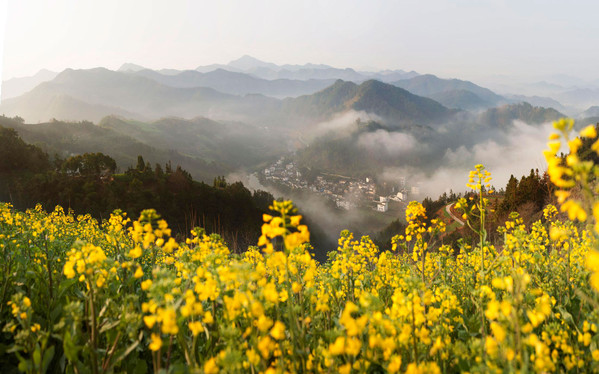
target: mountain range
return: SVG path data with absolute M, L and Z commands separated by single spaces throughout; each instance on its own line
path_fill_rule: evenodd
M 19 124 L 19 130 L 26 141 L 43 144 L 47 151 L 64 157 L 81 152 L 105 152 L 113 156 L 121 167 L 128 167 L 140 153 L 152 162 L 172 160 L 190 171 L 198 179 L 206 179 L 238 169 L 256 170 L 283 155 L 315 145 L 299 155 L 304 164 L 338 165 L 337 171 L 372 170 L 383 165 L 392 166 L 398 162 L 422 166 L 444 157 L 446 151 L 505 136 L 516 119 L 534 125 L 560 118 L 563 105 L 549 97 L 498 94 L 472 82 L 396 70 L 371 73 L 314 64 L 296 65 L 277 65 L 245 56 L 226 65 L 212 65 L 184 71 L 172 69 L 152 70 L 129 62 L 116 71 L 104 68 L 65 70 L 57 74 L 47 71 L 25 79 L 7 81 L 7 95 L 22 94 L 1 100 L 0 114 L 24 118 L 29 125 Z M 355 124 L 362 121 L 376 125 L 361 127 L 357 133 Z M 584 115 L 590 118 L 598 113 L 591 107 Z
M 452 109 L 481 110 L 508 103 L 528 102 L 532 105 L 550 107 L 570 115 L 579 115 L 584 108 L 595 105 L 599 102 L 599 91 L 597 81 L 590 85 L 571 77 L 554 76 L 546 78 L 550 80 L 525 85 L 517 84 L 507 85 L 497 84 L 493 86 L 505 86 L 503 90 L 517 90 L 500 95 L 475 83 L 456 79 L 442 79 L 429 74 L 421 75 L 413 71 L 396 70 L 362 71 L 349 68 L 336 68 L 325 64 L 281 65 L 263 61 L 247 55 L 226 64 L 215 64 L 199 66 L 191 70 L 163 69 L 154 70 L 132 63 L 125 63 L 116 71 L 124 73 L 143 76 L 168 86 L 180 88 L 192 88 L 201 87 L 212 88 L 219 92 L 234 95 L 259 94 L 279 99 L 312 94 L 329 86 L 339 79 L 359 83 L 369 80 L 375 80 L 396 85 L 409 91 L 414 94 L 431 98 Z M 41 83 L 51 81 L 60 73 L 44 70 L 31 77 L 15 78 L 2 82 L 2 100 L 18 97 L 28 92 Z
M 432 98 L 449 107 L 459 109 L 479 109 L 492 107 L 506 102 L 505 98 L 501 97 L 490 90 L 479 86 L 471 82 L 455 79 L 441 79 L 433 75 L 428 74 L 415 77 L 409 79 L 405 79 L 393 82 L 392 84 L 405 89 L 415 94 Z
M 78 113 L 93 113 L 91 117 L 85 119 L 97 120 L 107 113 L 146 119 L 156 119 L 156 115 L 179 115 L 190 118 L 198 114 L 217 113 L 222 117 L 241 120 L 248 106 L 264 99 L 256 95 L 280 99 L 310 95 L 329 87 L 339 79 L 359 84 L 371 80 L 376 80 L 403 88 L 414 94 L 430 98 L 451 109 L 472 110 L 478 111 L 508 103 L 528 102 L 533 105 L 549 107 L 566 112 L 573 112 L 554 99 L 557 97 L 570 104 L 575 101 L 589 103 L 588 107 L 599 101 L 599 94 L 591 88 L 568 88 L 554 85 L 552 97 L 513 95 L 499 95 L 488 89 L 471 82 L 457 79 L 442 79 L 430 74 L 420 75 L 414 71 L 388 70 L 373 72 L 357 71 L 349 68 L 341 69 L 322 64 L 282 65 L 261 61 L 250 56 L 243 56 L 226 64 L 215 64 L 198 67 L 194 70 L 161 69 L 153 70 L 131 63 L 125 63 L 115 73 L 125 74 L 108 78 L 108 69 L 66 70 L 60 74 L 44 70 L 32 77 L 16 78 L 3 82 L 2 101 L 23 95 L 45 82 L 60 83 L 63 87 L 47 87 L 48 92 L 38 92 L 28 99 L 24 98 L 20 104 L 9 101 L 2 109 L 9 114 L 25 110 L 36 113 L 31 120 L 44 121 L 54 117 L 65 119 L 84 119 L 67 109 L 73 106 L 79 106 Z M 188 88 L 187 92 L 167 92 L 177 102 L 145 100 L 148 105 L 131 105 L 127 97 L 124 106 L 120 94 L 110 93 L 116 100 L 97 100 L 87 93 L 81 96 L 81 87 L 71 90 L 63 86 L 76 85 L 86 79 L 85 71 L 97 73 L 96 80 L 106 80 L 108 84 L 120 84 L 114 89 L 124 91 L 131 89 L 122 86 L 129 84 L 149 85 L 123 75 L 145 78 L 171 88 Z M 199 88 L 211 88 L 219 93 L 237 96 L 253 95 L 240 113 L 230 107 L 244 106 L 240 103 L 224 105 L 225 97 Z M 158 87 L 150 87 L 146 94 L 150 95 Z M 202 98 L 201 103 L 196 102 L 196 98 Z M 169 111 L 164 107 L 176 107 Z M 230 96 L 229 101 L 237 101 Z M 214 105 L 214 97 L 219 103 Z
M 311 94 L 282 100 L 255 93 L 240 95 L 227 94 L 210 87 L 195 86 L 192 77 L 204 82 L 222 86 L 232 82 L 234 78 L 243 79 L 246 83 L 258 85 L 267 82 L 272 86 L 281 82 L 260 80 L 240 74 L 220 70 L 210 73 L 181 73 L 192 78 L 186 80 L 179 75 L 167 76 L 146 70 L 141 70 L 133 73 L 117 72 L 102 68 L 82 70 L 67 69 L 50 81 L 42 83 L 22 96 L 5 100 L 0 105 L 0 112 L 10 116 L 20 116 L 31 122 L 46 121 L 51 118 L 75 121 L 86 120 L 97 122 L 105 116 L 115 114 L 123 117 L 145 121 L 169 117 L 193 118 L 198 116 L 227 121 L 240 121 L 260 125 L 287 127 L 300 123 L 309 124 L 315 121 L 322 121 L 335 114 L 353 109 L 376 114 L 397 125 L 419 122 L 423 124 L 449 118 L 454 113 L 433 100 L 415 95 L 401 88 L 374 80 L 366 81 L 360 84 L 338 80 L 327 87 Z M 242 83 L 235 85 L 230 86 L 244 87 Z M 221 74 L 226 79 L 217 79 Z
M 185 88 L 202 87 L 209 87 L 224 93 L 235 95 L 260 94 L 277 98 L 294 97 L 313 93 L 327 87 L 334 83 L 335 79 L 312 79 L 304 80 L 278 79 L 270 80 L 256 77 L 248 74 L 226 70 L 220 68 L 204 73 L 193 70 L 184 71 L 173 74 L 167 74 L 147 69 L 139 70 L 131 73 L 136 75 L 146 77 L 162 84 L 173 87 Z
M 68 69 L 59 74 L 52 80 L 41 84 L 22 96 L 5 100 L 0 105 L 0 112 L 9 115 L 19 115 L 31 122 L 45 121 L 53 117 L 66 120 L 88 120 L 96 122 L 106 115 L 115 114 L 140 120 L 155 119 L 167 116 L 176 116 L 188 118 L 204 115 L 211 117 L 231 119 L 241 119 L 240 114 L 255 115 L 277 104 L 278 100 L 259 95 L 247 95 L 243 97 L 223 93 L 207 87 L 184 88 L 167 86 L 148 78 L 101 68 L 81 70 Z
M 280 65 L 262 61 L 250 56 L 246 55 L 225 64 L 215 64 L 197 67 L 196 70 L 200 72 L 207 72 L 220 69 L 236 72 L 240 72 L 247 73 L 256 77 L 270 80 L 277 79 L 307 80 L 314 79 L 335 80 L 339 79 L 356 82 L 360 82 L 371 79 L 375 79 L 385 82 L 390 82 L 395 80 L 411 78 L 419 74 L 413 71 L 407 72 L 403 70 L 387 70 L 372 72 L 359 71 L 349 68 L 342 69 L 322 64 L 314 64 L 310 63 L 302 65 L 292 65 L 288 64 Z

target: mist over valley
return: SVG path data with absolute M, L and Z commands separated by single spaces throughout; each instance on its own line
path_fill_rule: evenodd
M 554 87 L 554 98 L 513 94 L 502 95 L 469 81 L 400 70 L 365 72 L 316 64 L 296 65 L 277 65 L 245 56 L 227 64 L 200 66 L 196 70 L 149 69 L 133 64 L 124 64 L 116 71 L 103 68 L 65 70 L 59 73 L 43 71 L 31 77 L 17 78 L 4 82 L 0 110 L 6 117 L 19 117 L 21 122 L 5 121 L 1 125 L 15 128 L 25 141 L 39 145 L 47 152 L 63 158 L 88 152 L 101 152 L 112 156 L 121 171 L 133 165 L 141 154 L 152 164 L 170 161 L 188 171 L 194 179 L 209 182 L 221 175 L 229 181 L 241 180 L 252 189 L 265 189 L 280 197 L 294 198 L 333 239 L 343 227 L 370 227 L 365 232 L 375 232 L 402 214 L 403 202 L 393 203 L 393 214 L 382 215 L 369 226 L 364 221 L 373 222 L 363 211 L 375 210 L 379 196 L 402 193 L 403 201 L 463 191 L 464 176 L 475 159 L 493 169 L 496 188 L 504 187 L 511 175 L 527 175 L 531 169 L 545 170 L 544 160 L 540 157 L 550 123 L 576 110 L 556 100 L 569 92 Z M 376 186 L 359 210 L 354 202 L 340 194 L 315 194 L 314 177 L 335 175 L 354 180 L 371 180 Z M 305 175 L 294 183 L 264 183 L 264 171 L 281 158 L 294 163 Z M 599 112 L 592 106 L 578 113 L 577 125 L 592 123 Z M 315 213 L 328 203 L 331 215 Z

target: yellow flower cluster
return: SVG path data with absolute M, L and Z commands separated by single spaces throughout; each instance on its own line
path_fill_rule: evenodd
M 104 287 L 110 274 L 116 274 L 116 267 L 114 262 L 109 261 L 103 250 L 99 247 L 92 244 L 84 244 L 78 241 L 73 248 L 67 254 L 68 257 L 65 263 L 63 271 L 68 280 L 75 277 L 79 273 L 79 282 L 88 282 L 88 287 L 92 284 L 99 288 Z
M 264 223 L 262 227 L 262 234 L 259 239 L 258 246 L 263 248 L 264 253 L 272 253 L 274 249 L 272 240 L 278 237 L 282 237 L 284 246 L 287 250 L 291 250 L 309 241 L 309 232 L 307 226 L 300 224 L 301 215 L 291 215 L 296 211 L 291 201 L 274 201 L 270 209 L 281 215 L 274 217 L 265 213 L 263 217 Z
M 547 171 L 552 183 L 558 188 L 555 193 L 561 206 L 561 212 L 567 212 L 570 220 L 577 219 L 582 222 L 586 221 L 587 217 L 587 213 L 581 200 L 570 198 L 571 194 L 571 189 L 576 186 L 578 182 L 582 184 L 583 189 L 590 189 L 589 178 L 597 167 L 591 160 L 582 161 L 578 153 L 583 143 L 581 137 L 592 139 L 597 136 L 595 128 L 592 124 L 588 126 L 579 133 L 580 137 L 571 138 L 570 134 L 574 126 L 574 120 L 570 119 L 561 119 L 553 124 L 554 128 L 559 131 L 550 135 L 550 140 L 547 145 L 549 149 L 544 151 L 545 158 L 548 164 Z M 558 156 L 558 153 L 562 147 L 563 143 L 567 144 L 569 151 L 568 155 L 564 157 Z M 591 150 L 599 154 L 599 141 L 595 141 L 591 147 Z
M 544 153 L 548 166 L 547 171 L 553 184 L 558 188 L 555 193 L 562 212 L 566 212 L 570 220 L 577 220 L 581 222 L 587 222 L 590 215 L 594 229 L 593 236 L 599 235 L 599 202 L 596 197 L 599 193 L 599 184 L 595 181 L 599 171 L 599 166 L 589 159 L 589 153 L 599 156 L 599 140 L 592 141 L 597 137 L 597 131 L 595 125 L 589 125 L 582 129 L 576 137 L 572 137 L 571 133 L 574 127 L 574 119 L 561 119 L 552 125 L 558 131 L 550 135 L 547 149 Z M 599 248 L 595 247 L 589 253 L 586 263 L 589 270 L 593 273 L 591 277 L 591 286 L 599 292 Z M 564 230 L 556 229 L 551 233 L 554 238 L 562 237 L 566 234 Z M 557 156 L 563 144 L 567 144 L 569 151 L 567 155 Z M 580 154 L 585 142 L 593 143 Z
M 484 188 L 490 188 L 490 181 L 492 180 L 491 173 L 486 170 L 482 164 L 475 165 L 475 170 L 469 172 L 469 180 L 466 186 L 476 191 L 480 191 Z
M 50 357 L 55 347 L 60 347 L 66 365 L 98 372 L 126 372 L 142 366 L 161 371 L 264 373 L 297 372 L 361 373 L 366 372 L 414 373 L 469 372 L 599 372 L 598 325 L 599 254 L 594 229 L 560 218 L 556 207 L 546 206 L 543 219 L 527 227 L 515 213 L 500 230 L 503 239 L 492 243 L 484 237 L 484 224 L 477 227 L 471 218 L 482 218 L 486 209 L 484 194 L 490 186 L 490 173 L 479 164 L 471 175 L 470 186 L 477 192 L 478 200 L 460 202 L 473 226 L 482 236 L 476 251 L 473 243 L 453 248 L 437 243 L 445 225 L 437 219 L 428 223 L 424 206 L 412 201 L 406 211 L 407 230 L 393 238 L 393 248 L 380 248 L 367 236 L 356 238 L 350 231 L 343 231 L 327 262 L 318 264 L 310 253 L 309 232 L 290 201 L 273 202 L 271 215 L 265 215 L 258 243 L 242 254 L 231 254 L 223 239 L 196 227 L 188 239 L 176 242 L 167 224 L 155 211 L 146 211 L 134 222 L 118 211 L 101 225 L 88 216 L 74 217 L 58 209 L 48 215 L 40 208 L 23 213 L 0 203 L 0 249 L 5 260 L 0 286 L 7 296 L 0 311 L 5 331 L 12 339 L 12 348 L 38 372 L 36 357 Z M 561 177 L 577 181 L 575 172 L 562 172 Z M 54 306 L 49 314 L 46 305 Z

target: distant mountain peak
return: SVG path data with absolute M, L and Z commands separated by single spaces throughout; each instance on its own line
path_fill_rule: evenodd
M 434 100 L 412 94 L 406 90 L 380 81 L 372 79 L 359 84 L 347 81 L 338 80 L 332 85 L 312 95 L 303 96 L 286 102 L 289 113 L 304 115 L 309 112 L 314 117 L 326 119 L 337 113 L 353 110 L 375 114 L 387 120 L 391 126 L 401 126 L 409 124 L 425 124 L 434 123 L 440 120 L 449 118 L 454 112 Z
M 342 79 L 338 79 L 334 82 L 334 86 L 346 85 L 351 86 L 357 86 L 357 84 L 353 82 L 344 80 Z
M 144 70 L 148 69 L 144 67 L 143 66 L 131 63 L 125 63 L 116 71 L 125 72 L 136 72 Z
M 369 79 L 369 80 L 363 82 L 360 86 L 369 88 L 386 87 L 391 87 L 398 88 L 400 87 L 395 87 L 388 84 L 382 82 L 378 80 L 373 79 Z
M 40 70 L 33 76 L 36 77 L 44 75 L 55 75 L 58 73 L 44 68 Z
M 260 64 L 264 64 L 265 62 L 260 60 L 256 58 L 246 54 L 235 60 L 232 60 L 232 61 L 228 63 L 231 64 L 245 62 L 256 63 Z
M 279 67 L 278 65 L 271 63 L 262 61 L 249 55 L 245 55 L 241 57 L 228 63 L 228 66 L 244 70 L 248 70 L 258 68 L 263 68 L 278 69 Z
M 579 115 L 579 118 L 598 117 L 599 117 L 599 106 L 598 106 L 595 105 L 590 107 Z
M 346 81 L 338 79 L 330 86 L 314 94 L 315 95 L 339 95 L 342 91 L 345 95 L 348 92 L 352 92 L 359 86 L 355 83 L 350 81 Z

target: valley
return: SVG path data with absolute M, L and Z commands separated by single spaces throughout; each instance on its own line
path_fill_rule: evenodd
M 451 189 L 459 191 L 461 183 L 452 176 L 467 168 L 468 153 L 510 147 L 522 136 L 531 141 L 548 123 L 564 116 L 561 110 L 573 110 L 554 99 L 539 96 L 503 95 L 469 81 L 403 71 L 366 72 L 321 65 L 277 65 L 246 56 L 227 64 L 200 66 L 196 70 L 150 69 L 127 63 L 115 71 L 104 68 L 68 69 L 58 73 L 45 71 L 32 77 L 11 80 L 0 104 L 1 125 L 15 128 L 26 141 L 38 145 L 50 155 L 65 158 L 85 152 L 101 152 L 113 156 L 120 171 L 133 166 L 139 154 L 152 164 L 169 162 L 187 169 L 194 179 L 209 182 L 220 176 L 256 175 L 265 187 L 285 195 L 295 190 L 324 197 L 334 209 L 390 210 L 401 215 L 400 200 L 438 195 Z M 594 122 L 595 109 L 590 108 L 580 114 L 580 125 Z M 502 157 L 486 152 L 490 163 L 501 163 Z M 537 164 L 520 165 L 516 173 L 525 173 Z M 553 105 L 556 109 L 527 103 L 527 98 L 536 103 Z M 499 176 L 498 184 L 506 183 L 507 176 Z M 531 149 L 542 145 L 540 140 Z

